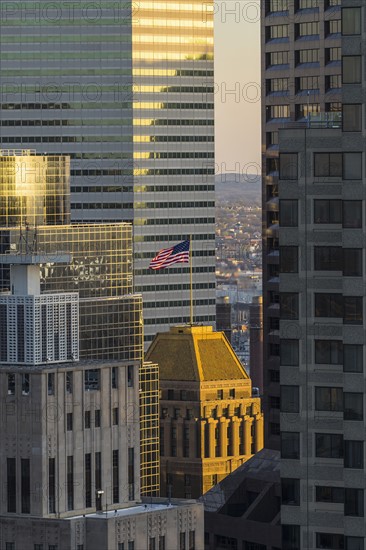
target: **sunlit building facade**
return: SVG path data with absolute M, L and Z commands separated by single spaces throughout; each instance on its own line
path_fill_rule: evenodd
M 209 2 L 167 2 L 93 3 L 38 4 L 9 2 L 2 9 L 1 25 L 1 114 L 0 141 L 3 147 L 40 147 L 49 154 L 68 154 L 71 158 L 71 219 L 84 222 L 133 220 L 135 239 L 135 289 L 144 295 L 145 339 L 150 341 L 157 329 L 166 330 L 169 324 L 189 320 L 189 274 L 187 266 L 173 267 L 163 272 L 149 272 L 149 261 L 158 250 L 192 236 L 193 243 L 195 308 L 197 322 L 215 322 L 214 172 L 213 78 L 213 9 Z

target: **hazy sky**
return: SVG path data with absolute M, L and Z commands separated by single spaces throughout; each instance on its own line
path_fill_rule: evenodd
M 215 84 L 216 94 L 215 98 L 216 120 L 216 156 L 217 170 L 224 171 L 236 171 L 240 165 L 240 171 L 247 170 L 252 173 L 259 169 L 261 148 L 260 143 L 260 25 L 259 18 L 260 0 L 250 0 L 230 1 L 220 0 L 215 3 Z

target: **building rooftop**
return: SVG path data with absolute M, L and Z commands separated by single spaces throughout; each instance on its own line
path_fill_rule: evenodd
M 214 332 L 211 326 L 177 326 L 171 328 L 169 332 L 157 334 L 154 339 L 146 355 L 146 360 L 152 361 L 159 364 L 160 380 L 197 381 L 201 382 L 208 381 L 249 379 L 248 375 L 239 360 L 223 332 Z

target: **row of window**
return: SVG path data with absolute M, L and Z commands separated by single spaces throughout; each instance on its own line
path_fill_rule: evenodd
M 315 486 L 315 501 L 323 503 L 339 503 L 344 504 L 344 515 L 349 516 L 364 517 L 364 490 L 357 488 L 348 488 L 317 485 L 319 486 Z M 282 478 L 281 481 L 282 505 L 300 506 L 300 479 L 294 478 Z
M 310 22 L 296 23 L 294 25 L 294 35 L 296 40 L 306 37 L 314 37 L 314 39 L 318 39 L 321 31 L 320 22 L 318 21 L 308 21 Z M 290 35 L 290 24 L 281 24 L 279 25 L 271 25 L 265 27 L 265 36 L 266 42 L 270 42 L 272 40 L 285 39 L 289 39 Z M 336 34 L 341 34 L 342 30 L 341 19 L 324 20 L 324 35 L 325 37 Z M 346 24 L 346 30 L 342 32 L 345 34 L 350 34 L 349 29 L 349 25 Z M 359 33 L 351 33 L 354 34 L 361 34 Z
M 294 60 L 295 66 L 306 64 L 320 64 L 321 59 L 320 56 L 320 48 L 310 48 L 308 49 L 296 49 L 294 52 Z M 287 49 L 282 51 L 268 52 L 265 57 L 266 65 L 266 70 L 274 66 L 283 65 L 289 65 L 290 61 L 290 53 Z M 330 47 L 324 49 L 324 63 L 326 64 L 341 61 L 341 47 Z M 283 91 L 274 89 L 271 91 Z M 288 81 L 288 78 L 284 79 Z
M 313 115 L 319 115 L 321 107 L 319 103 L 294 103 L 295 113 L 295 119 L 302 121 L 303 119 Z M 266 122 L 275 122 L 277 119 L 290 118 L 291 114 L 290 109 L 290 105 L 284 104 L 279 105 L 271 105 L 266 107 Z M 342 106 L 340 102 L 325 103 L 325 113 L 340 113 Z M 337 122 L 340 128 L 342 123 L 340 119 L 340 115 L 337 115 L 339 119 Z M 331 118 L 335 115 L 325 115 Z
M 308 9 L 319 9 L 323 3 L 324 6 L 324 11 L 332 7 L 341 5 L 341 0 L 295 0 L 294 7 L 295 12 L 299 10 Z M 266 15 L 287 12 L 289 10 L 293 3 L 291 0 L 266 0 L 266 6 L 265 11 Z
M 363 221 L 362 210 L 362 201 L 333 199 L 315 199 L 313 202 L 313 220 L 314 224 L 342 224 L 342 228 L 362 228 Z M 282 227 L 298 227 L 298 200 L 294 199 L 281 199 L 279 202 L 279 225 Z
M 363 346 L 358 344 L 345 344 L 339 340 L 319 340 L 314 340 L 314 363 L 317 365 L 338 365 L 343 366 L 343 372 L 363 373 Z M 272 344 L 270 348 L 270 355 L 280 355 L 281 366 L 299 366 L 299 340 L 295 339 L 281 339 L 279 344 Z
M 363 259 L 362 257 L 363 249 L 344 248 L 337 246 L 316 246 L 313 251 L 314 253 L 314 271 L 338 271 L 342 272 L 343 276 L 360 277 L 363 275 Z M 280 273 L 298 273 L 298 246 L 280 246 Z
M 332 550 L 364 550 L 364 538 L 355 536 L 344 536 L 343 534 L 339 534 L 323 532 L 316 532 L 315 537 L 315 549 Z M 300 550 L 301 546 L 300 539 L 300 526 L 291 524 L 288 525 L 282 524 L 282 550 Z
M 84 371 L 84 391 L 101 390 L 101 373 L 100 369 L 88 369 Z M 22 395 L 29 395 L 31 388 L 31 375 L 28 373 L 21 373 L 21 387 Z M 17 374 L 13 373 L 9 373 L 7 376 L 7 391 L 8 395 L 15 395 L 16 387 Z M 73 372 L 65 372 L 65 387 L 66 393 L 71 394 L 73 393 Z M 48 373 L 47 378 L 48 395 L 55 395 L 55 373 Z M 134 369 L 133 365 L 128 365 L 126 374 L 128 387 L 133 387 L 134 383 Z M 112 389 L 118 388 L 118 367 L 112 367 L 111 372 L 111 385 Z
M 301 94 L 304 92 L 319 93 L 323 82 L 324 82 L 324 87 L 326 92 L 335 89 L 340 89 L 342 85 L 341 77 L 340 73 L 335 75 L 327 75 L 323 77 L 317 76 L 296 77 L 294 81 L 294 90 L 296 94 Z M 266 79 L 266 95 L 276 92 L 289 92 L 290 79 L 285 77 L 281 78 Z
M 343 416 L 344 420 L 357 421 L 362 421 L 364 416 L 363 409 L 363 394 L 355 392 L 343 392 L 343 389 L 338 387 L 315 387 L 315 411 L 334 412 L 343 412 Z M 281 385 L 280 410 L 284 413 L 300 413 L 300 386 Z M 279 408 L 272 404 L 271 408 Z M 272 396 L 270 399 L 277 399 Z
M 317 152 L 313 154 L 313 174 L 314 178 L 337 178 L 345 180 L 362 180 L 362 152 Z M 279 176 L 281 180 L 297 180 L 299 164 L 298 153 L 280 153 L 279 164 L 273 161 L 277 159 L 270 159 L 272 162 L 268 164 L 267 168 L 268 172 L 272 170 L 276 171 L 279 167 Z
M 334 433 L 315 433 L 315 457 L 319 458 L 334 459 L 343 459 L 344 463 L 344 468 L 357 469 L 364 469 L 364 442 L 360 440 L 344 440 L 343 435 Z M 281 431 L 281 457 L 285 459 L 291 459 L 295 460 L 300 459 L 300 432 L 293 432 Z

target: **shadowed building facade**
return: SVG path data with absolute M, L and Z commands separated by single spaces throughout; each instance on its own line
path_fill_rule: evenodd
M 160 404 L 160 434 L 161 494 L 181 498 L 197 498 L 235 469 L 263 447 L 263 416 L 259 398 L 253 398 L 251 381 L 232 349 L 223 332 L 215 332 L 209 326 L 176 326 L 167 333 L 159 333 L 149 348 L 146 359 L 158 363 L 161 395 Z

